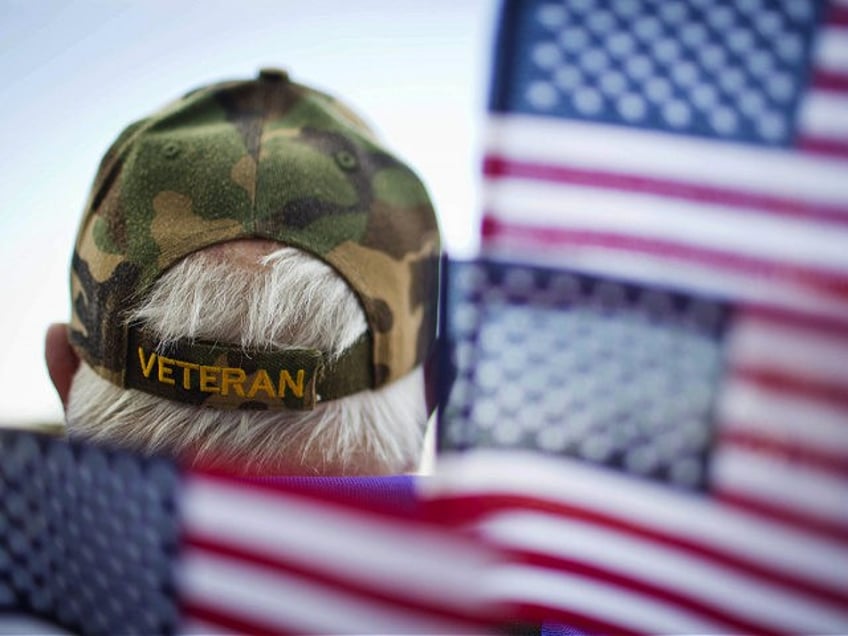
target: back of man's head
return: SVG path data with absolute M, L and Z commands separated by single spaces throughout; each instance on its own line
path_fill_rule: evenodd
M 263 72 L 257 80 L 225 83 L 196 90 L 159 112 L 128 127 L 104 157 L 79 231 L 72 266 L 73 319 L 69 330 L 70 350 L 82 360 L 65 403 L 69 432 L 145 450 L 179 453 L 204 463 L 223 463 L 251 473 L 370 474 L 406 471 L 417 463 L 426 418 L 422 367 L 433 347 L 439 242 L 435 216 L 424 187 L 408 167 L 384 149 L 358 117 L 333 98 L 290 81 L 282 72 Z

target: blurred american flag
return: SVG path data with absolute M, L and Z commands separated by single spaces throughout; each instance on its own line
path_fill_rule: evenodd
M 484 245 L 487 252 L 575 266 L 652 283 L 676 284 L 745 299 L 808 306 L 844 316 L 848 305 L 848 249 L 848 184 L 844 178 L 848 153 L 848 5 L 789 0 L 785 2 L 662 2 L 621 0 L 601 3 L 581 0 L 577 2 L 505 2 L 502 18 L 485 161 Z
M 444 490 L 456 498 L 456 523 L 516 555 L 500 580 L 502 600 L 513 600 L 524 619 L 552 619 L 594 630 L 618 632 L 844 632 L 848 627 L 848 11 L 846 3 L 727 1 L 575 0 L 561 3 L 541 1 L 504 2 L 498 36 L 485 161 L 483 248 L 488 260 L 452 267 L 447 317 L 458 375 L 443 413 L 442 448 L 469 451 L 445 465 Z M 516 449 L 542 450 L 551 457 L 517 454 Z M 439 504 L 453 511 L 448 495 Z

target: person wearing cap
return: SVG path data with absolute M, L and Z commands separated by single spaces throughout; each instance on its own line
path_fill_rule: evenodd
M 434 349 L 440 240 L 436 217 L 425 188 L 410 168 L 381 145 L 369 128 L 339 100 L 290 80 L 283 71 L 263 71 L 256 80 L 224 82 L 198 89 L 124 130 L 102 160 L 78 232 L 71 268 L 72 321 L 49 329 L 46 347 L 47 367 L 65 407 L 68 434 L 150 452 L 169 452 L 205 465 L 223 465 L 251 474 L 389 474 L 415 469 L 429 412 L 424 389 L 424 366 Z

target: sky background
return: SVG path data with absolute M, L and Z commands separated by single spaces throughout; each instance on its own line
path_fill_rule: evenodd
M 124 126 L 197 86 L 218 80 L 253 76 L 260 67 L 285 67 L 294 79 L 339 96 L 357 109 L 390 146 L 417 170 L 432 193 L 450 254 L 464 257 L 475 252 L 479 211 L 478 178 L 481 130 L 496 5 L 493 0 L 315 0 L 311 1 L 261 0 L 188 2 L 184 0 L 101 1 L 0 0 L 0 241 L 0 336 L 4 345 L 0 363 L 0 425 L 58 421 L 62 410 L 43 364 L 43 336 L 48 324 L 69 319 L 68 271 L 74 234 L 100 157 Z

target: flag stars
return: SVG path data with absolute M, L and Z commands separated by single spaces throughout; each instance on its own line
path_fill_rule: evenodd
M 755 28 L 765 37 L 771 37 L 779 34 L 782 29 L 782 20 L 779 14 L 773 11 L 762 11 L 764 12 L 759 12 L 755 18 Z
M 621 18 L 626 19 L 631 18 L 637 14 L 641 8 L 640 3 L 635 0 L 614 0 L 612 6 L 613 11 Z
M 599 81 L 599 85 L 604 94 L 610 97 L 615 97 L 621 94 L 627 87 L 627 81 L 624 75 L 617 71 L 608 71 L 603 74 Z
M 632 31 L 644 42 L 649 43 L 662 34 L 662 26 L 659 20 L 652 16 L 646 16 L 637 20 L 633 26 Z
M 550 110 L 558 103 L 558 94 L 556 88 L 548 82 L 535 82 L 528 87 L 527 98 L 532 105 L 540 110 Z
M 706 18 L 708 23 L 717 31 L 721 33 L 733 25 L 735 16 L 733 10 L 726 6 L 717 3 L 707 14 Z
M 762 0 L 737 0 L 736 4 L 738 9 L 743 13 L 749 15 L 754 15 L 762 9 Z
M 654 66 L 650 58 L 644 55 L 637 55 L 628 60 L 625 66 L 627 74 L 635 81 L 643 80 L 651 77 L 654 71 Z
M 778 73 L 769 78 L 766 85 L 766 89 L 769 95 L 776 101 L 785 101 L 791 98 L 795 91 L 795 85 L 793 80 L 787 73 Z
M 736 93 L 743 89 L 747 82 L 743 71 L 736 67 L 731 67 L 719 74 L 718 81 L 719 85 L 728 93 Z
M 576 53 L 581 51 L 590 44 L 590 38 L 587 32 L 583 29 L 579 27 L 570 27 L 565 29 L 561 32 L 559 37 L 560 43 L 564 50 L 572 53 Z
M 812 17 L 812 3 L 808 0 L 790 0 L 785 7 L 788 15 L 795 20 L 801 22 L 808 20 Z
M 677 131 L 702 135 L 737 138 L 769 143 L 785 143 L 791 133 L 791 121 L 777 111 L 794 112 L 800 86 L 796 68 L 806 58 L 806 37 L 800 32 L 814 16 L 809 2 L 789 0 L 778 8 L 758 0 L 721 1 L 711 0 L 668 0 L 646 5 L 632 0 L 578 0 L 566 3 L 545 3 L 532 14 L 541 35 L 526 52 L 533 70 L 521 89 L 526 107 L 547 114 L 559 114 L 648 127 L 667 126 Z
M 609 36 L 606 42 L 606 48 L 611 54 L 619 58 L 625 58 L 631 54 L 635 47 L 635 42 L 632 36 L 628 32 L 617 32 Z
M 534 47 L 532 55 L 533 61 L 541 68 L 550 70 L 555 68 L 562 62 L 562 56 L 559 48 L 554 42 L 543 42 Z
M 680 33 L 681 40 L 692 50 L 699 50 L 709 41 L 709 34 L 706 28 L 701 24 L 697 22 L 692 22 L 683 27 Z
M 787 133 L 787 123 L 784 116 L 778 112 L 771 111 L 764 114 L 757 123 L 757 128 L 762 137 L 767 141 L 776 142 L 781 140 Z
M 562 66 L 554 73 L 554 84 L 564 92 L 568 92 L 572 91 L 582 84 L 583 77 L 579 68 L 575 66 Z
M 707 70 L 716 71 L 720 69 L 727 61 L 727 54 L 723 48 L 715 44 L 711 44 L 699 50 L 698 55 L 701 63 Z
M 682 2 L 674 1 L 665 1 L 659 8 L 659 13 L 661 17 L 669 26 L 674 27 L 676 26 L 685 20 L 687 16 L 687 11 L 685 6 Z
M 734 133 L 738 127 L 738 118 L 733 110 L 725 106 L 722 106 L 712 111 L 709 116 L 709 122 L 716 132 L 722 135 L 729 135 Z
M 576 91 L 573 98 L 574 106 L 579 112 L 585 115 L 597 115 L 603 108 L 603 98 L 597 90 L 587 87 L 582 87 Z
M 757 78 L 762 78 L 773 72 L 775 63 L 774 57 L 765 49 L 757 50 L 747 58 L 746 66 L 753 76 Z
M 752 88 L 748 88 L 739 95 L 738 101 L 739 109 L 751 119 L 757 119 L 766 110 L 766 101 L 762 93 Z
M 607 11 L 594 11 L 587 19 L 587 24 L 590 30 L 597 36 L 603 36 L 615 29 L 616 23 L 614 16 Z
M 732 51 L 738 55 L 743 55 L 749 52 L 755 45 L 753 34 L 748 29 L 740 28 L 733 28 L 727 36 L 727 44 Z
M 644 119 L 647 113 L 647 109 L 645 101 L 638 95 L 631 93 L 621 97 L 617 102 L 617 110 L 624 119 L 631 122 L 638 122 Z
M 683 62 L 672 67 L 671 74 L 674 81 L 680 86 L 685 88 L 691 86 L 697 82 L 699 78 L 699 73 L 696 65 L 690 62 Z
M 662 116 L 669 125 L 674 128 L 683 128 L 688 126 L 691 120 L 692 116 L 691 110 L 686 103 L 680 100 L 675 99 L 666 102 L 662 108 Z
M 668 65 L 671 65 L 677 61 L 681 55 L 681 47 L 674 39 L 668 38 L 656 40 L 652 46 L 653 52 L 657 59 Z
M 594 75 L 606 69 L 609 64 L 609 59 L 607 55 L 602 49 L 596 48 L 592 48 L 583 53 L 580 57 L 580 67 L 589 74 Z
M 707 111 L 711 110 L 719 101 L 718 93 L 714 86 L 706 83 L 694 85 L 689 93 L 689 97 L 696 106 L 702 110 Z
M 540 7 L 537 14 L 538 21 L 544 26 L 551 30 L 556 29 L 564 24 L 566 19 L 566 12 L 563 6 L 555 4 L 545 4 Z
M 803 54 L 803 43 L 801 37 L 794 33 L 788 33 L 779 38 L 775 44 L 777 55 L 787 63 L 794 63 L 800 60 Z
M 645 93 L 650 101 L 658 105 L 664 104 L 671 96 L 673 91 L 670 82 L 662 77 L 656 76 L 647 81 L 644 86 Z

